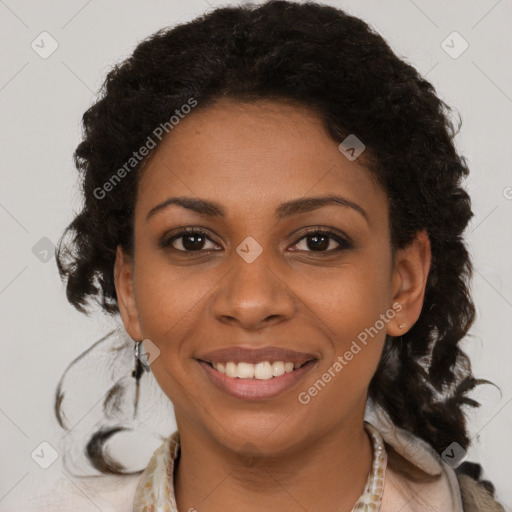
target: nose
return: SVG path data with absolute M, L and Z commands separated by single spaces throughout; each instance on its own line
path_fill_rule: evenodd
M 242 328 L 248 330 L 258 330 L 273 324 L 282 322 L 292 318 L 296 310 L 296 299 L 284 277 L 280 276 L 276 265 L 272 265 L 270 258 L 265 258 L 264 251 L 257 259 L 249 263 L 235 253 L 229 273 L 223 279 L 221 287 L 214 296 L 212 308 L 216 319 L 225 323 L 237 324 Z

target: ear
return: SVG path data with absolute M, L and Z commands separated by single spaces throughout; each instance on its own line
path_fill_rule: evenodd
M 419 318 L 423 305 L 425 290 L 431 262 L 431 251 L 430 242 L 427 234 L 425 230 L 417 233 L 411 242 L 405 248 L 396 250 L 392 280 L 392 291 L 394 308 L 397 313 L 393 321 L 388 322 L 386 331 L 389 336 L 399 336 L 408 331 Z
M 141 331 L 135 300 L 133 282 L 133 261 L 131 257 L 124 252 L 121 246 L 117 246 L 116 257 L 114 269 L 114 274 L 117 299 L 118 305 L 124 326 L 129 335 L 136 341 L 142 341 L 143 337 Z

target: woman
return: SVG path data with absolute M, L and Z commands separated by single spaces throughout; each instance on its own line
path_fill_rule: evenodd
M 161 30 L 138 45 L 132 56 L 108 74 L 101 99 L 84 114 L 85 135 L 74 156 L 83 177 L 84 206 L 60 244 L 58 260 L 70 302 L 82 311 L 92 297 L 109 313 L 118 314 L 136 349 L 135 383 L 143 376 L 143 347 L 153 376 L 174 407 L 178 430 L 158 448 L 138 481 L 132 510 L 211 511 L 236 510 L 421 511 L 503 510 L 489 481 L 479 482 L 480 466 L 460 462 L 469 444 L 463 405 L 478 405 L 466 395 L 479 383 L 458 344 L 471 327 L 475 313 L 468 287 L 471 265 L 462 235 L 472 215 L 469 197 L 460 184 L 469 168 L 453 146 L 454 129 L 432 85 L 393 53 L 387 43 L 361 20 L 332 7 L 272 0 L 261 6 L 222 8 L 171 30 Z M 100 449 L 116 429 L 96 435 L 87 450 L 94 465 L 106 473 L 123 473 L 121 468 L 105 458 Z

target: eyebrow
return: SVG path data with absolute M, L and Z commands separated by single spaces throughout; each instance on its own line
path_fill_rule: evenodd
M 325 206 L 334 204 L 353 209 L 363 216 L 368 223 L 368 214 L 361 206 L 341 196 L 331 194 L 322 196 L 301 198 L 288 201 L 281 204 L 276 208 L 275 217 L 279 220 L 298 214 L 309 212 Z M 146 221 L 155 214 L 171 205 L 177 205 L 195 212 L 203 216 L 225 218 L 226 216 L 225 211 L 221 205 L 214 201 L 183 196 L 178 197 L 171 197 L 153 207 L 148 213 L 146 217 Z

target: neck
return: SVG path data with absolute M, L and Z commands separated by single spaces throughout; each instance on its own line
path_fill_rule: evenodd
M 176 413 L 181 447 L 181 455 L 175 471 L 175 494 L 178 510 L 206 512 L 224 511 L 232 504 L 236 504 L 236 508 L 245 512 L 295 510 L 321 510 L 327 512 L 349 512 L 363 491 L 371 467 L 373 453 L 370 439 L 364 428 L 362 415 L 355 420 L 336 427 L 319 437 L 311 436 L 278 456 L 246 455 L 242 457 L 195 427 L 192 423 L 179 421 Z

